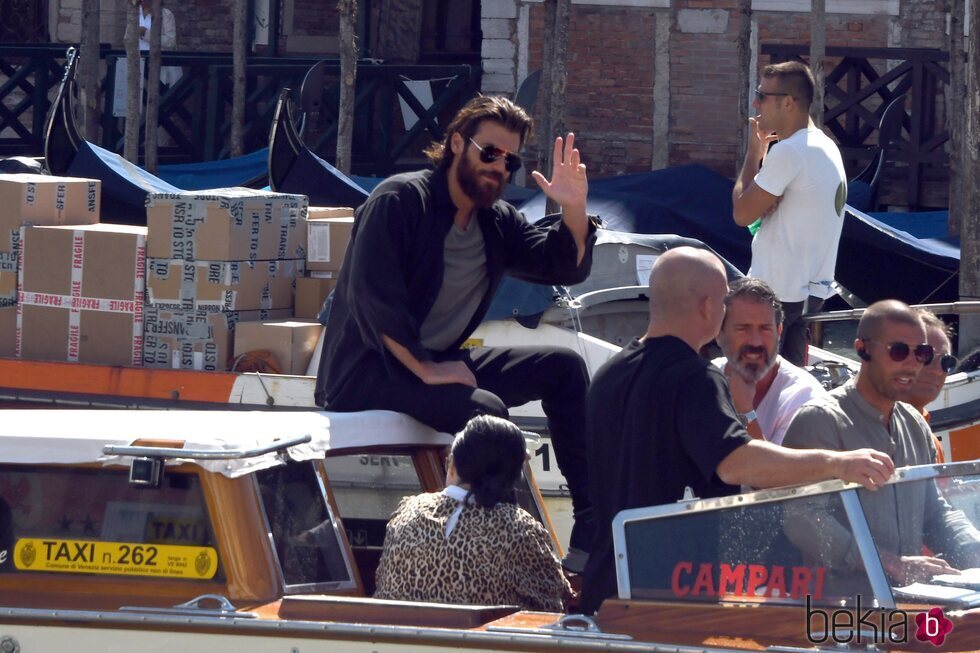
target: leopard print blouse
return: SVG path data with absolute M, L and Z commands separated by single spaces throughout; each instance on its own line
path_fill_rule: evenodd
M 464 507 L 457 524 L 447 539 L 445 533 L 446 523 L 459 504 L 456 500 L 441 493 L 428 493 L 402 499 L 387 527 L 384 548 L 377 572 L 376 598 L 462 604 L 495 605 L 503 604 L 518 605 L 523 609 L 561 612 L 563 596 L 571 596 L 571 589 L 550 544 L 550 538 L 545 528 L 519 506 L 501 503 L 488 510 L 471 504 Z

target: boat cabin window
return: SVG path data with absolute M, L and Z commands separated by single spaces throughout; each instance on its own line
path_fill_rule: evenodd
M 810 499 L 733 506 L 717 510 L 685 511 L 681 505 L 646 509 L 655 514 L 668 510 L 675 514 L 629 520 L 624 524 L 625 556 L 617 570 L 622 596 L 625 582 L 627 595 L 635 599 L 658 599 L 692 601 L 759 601 L 800 604 L 808 597 L 813 604 L 839 603 L 840 597 L 871 593 L 859 554 L 845 563 L 822 555 L 831 546 L 826 536 L 829 525 L 818 520 L 806 534 L 813 539 L 813 549 L 804 551 L 798 545 L 797 518 L 811 515 Z M 825 495 L 829 509 L 841 509 L 839 495 Z M 837 526 L 842 537 L 852 537 L 847 519 Z M 623 551 L 617 542 L 617 553 Z
M 423 491 L 412 457 L 408 455 L 372 454 L 326 457 L 325 463 L 330 485 L 351 544 L 355 547 L 383 547 L 387 522 L 402 498 L 418 494 Z
M 284 465 L 258 471 L 256 477 L 268 525 L 287 590 L 314 589 L 321 591 L 327 589 L 351 588 L 355 586 L 350 565 L 344 553 L 336 521 L 327 502 L 324 487 L 311 461 Z
M 928 478 L 887 485 L 876 492 L 858 491 L 862 508 L 891 588 L 897 600 L 917 600 L 930 603 L 957 603 L 965 607 L 980 606 L 980 514 L 980 475 Z M 949 572 L 936 575 L 922 572 L 915 559 L 939 557 L 949 568 Z M 905 564 L 895 563 L 904 560 Z
M 854 489 L 826 491 L 818 486 L 758 493 L 692 503 L 638 509 L 621 512 L 614 528 L 617 556 L 617 573 L 621 598 L 792 603 L 895 606 L 896 602 L 944 603 L 968 608 L 980 605 L 980 463 L 900 469 L 896 480 L 876 490 Z
M 372 595 L 375 590 L 375 574 L 383 548 L 387 522 L 402 498 L 419 494 L 424 490 L 411 455 L 385 454 L 360 454 L 326 457 L 324 462 L 330 486 L 358 567 L 365 594 Z
M 20 573 L 91 574 L 132 577 L 139 580 L 147 577 L 202 581 L 224 581 L 209 516 L 198 475 L 167 469 L 159 487 L 134 486 L 129 483 L 128 470 L 111 468 L 89 469 L 82 468 L 0 465 L 0 572 Z

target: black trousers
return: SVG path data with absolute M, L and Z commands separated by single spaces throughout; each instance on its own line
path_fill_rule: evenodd
M 588 388 L 588 371 L 582 358 L 571 349 L 556 347 L 483 347 L 460 351 L 458 358 L 464 361 L 474 374 L 478 387 L 474 388 L 459 384 L 427 385 L 398 363 L 393 377 L 380 362 L 366 366 L 356 383 L 350 383 L 329 403 L 328 410 L 345 411 L 383 409 L 402 412 L 440 431 L 456 433 L 474 416 L 484 414 L 508 417 L 508 408 L 539 399 L 547 419 L 557 464 L 567 481 L 572 500 L 576 525 L 572 532 L 571 545 L 588 552 L 592 537 L 592 517 L 588 488 L 586 439 L 584 434 L 586 393 Z
M 809 296 L 806 302 L 783 302 L 783 328 L 779 354 L 793 365 L 803 366 L 806 360 L 806 353 L 809 340 L 809 330 L 805 322 L 801 321 L 802 315 L 820 312 L 823 306 L 824 300 L 814 296 Z

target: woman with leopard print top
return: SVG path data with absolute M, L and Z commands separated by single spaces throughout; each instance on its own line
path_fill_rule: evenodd
M 513 503 L 513 489 L 527 455 L 522 432 L 508 420 L 490 416 L 481 416 L 471 419 L 451 446 L 446 489 L 440 493 L 429 493 L 403 499 L 389 521 L 382 555 L 378 569 L 376 598 L 462 604 L 515 604 L 527 610 L 561 611 L 563 599 L 572 595 L 545 528 L 525 511 Z

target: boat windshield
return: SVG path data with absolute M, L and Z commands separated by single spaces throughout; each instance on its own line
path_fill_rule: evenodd
M 842 605 L 894 607 L 897 602 L 921 601 L 969 606 L 980 603 L 980 462 L 901 469 L 891 483 L 875 491 L 835 482 L 620 512 L 614 525 L 620 598 Z
M 255 475 L 267 521 L 286 589 L 292 591 L 347 589 L 355 587 L 351 566 L 345 555 L 337 523 L 328 504 L 324 487 L 312 461 L 292 463 L 259 471 Z
M 0 465 L 0 572 L 21 573 L 88 574 L 219 582 L 224 580 L 199 476 L 170 469 L 157 487 L 136 486 L 130 483 L 128 470 L 14 465 Z

